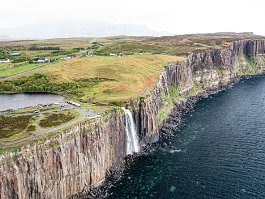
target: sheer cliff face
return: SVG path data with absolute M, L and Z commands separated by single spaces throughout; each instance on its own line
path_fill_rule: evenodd
M 186 62 L 178 62 L 174 65 L 170 65 L 166 67 L 167 73 L 168 85 L 172 86 L 177 85 L 179 86 L 181 92 L 187 92 L 195 86 L 195 85 L 201 87 L 202 90 L 212 90 L 217 89 L 221 84 L 225 85 L 229 83 L 233 78 L 237 76 L 237 70 L 235 66 L 235 57 L 236 55 L 231 47 L 229 47 L 221 50 L 218 49 L 214 50 L 208 50 L 200 52 L 194 52 L 189 55 Z
M 258 56 L 265 55 L 265 41 L 263 40 L 240 40 L 242 41 L 238 41 L 234 42 L 233 47 L 233 51 L 237 53 L 243 54 L 250 57 L 253 56 Z
M 154 89 L 150 97 L 142 98 L 139 102 L 139 110 L 133 106 L 131 107 L 134 111 L 139 133 L 143 144 L 157 141 L 159 137 L 158 134 L 160 124 L 158 124 L 158 115 L 159 111 L 167 106 L 168 101 L 164 100 L 170 95 L 169 88 L 178 86 L 181 94 L 189 95 L 189 91 L 195 88 L 195 94 L 197 94 L 209 91 L 215 90 L 221 87 L 227 86 L 240 77 L 241 71 L 246 70 L 239 65 L 237 57 L 257 57 L 265 55 L 265 44 L 264 40 L 245 40 L 236 42 L 229 46 L 223 49 L 216 49 L 199 52 L 194 52 L 190 54 L 185 62 L 179 62 L 166 66 L 166 72 L 161 73 L 157 86 Z M 256 60 L 255 64 L 259 64 Z
M 31 148 L 24 150 L 20 153 L 17 161 L 13 161 L 14 154 L 6 155 L 1 163 L 0 174 L 1 198 L 49 198 L 53 199 L 58 198 L 65 198 L 80 191 L 87 186 L 95 186 L 105 178 L 107 170 L 112 166 L 120 162 L 125 156 L 125 143 L 124 122 L 123 117 L 113 114 L 106 123 L 102 120 L 98 119 L 93 122 L 85 122 L 69 130 L 64 132 L 55 140 L 47 141 L 45 145 L 39 146 L 37 145 Z
M 112 167 L 117 165 L 122 161 L 126 154 L 126 148 L 125 125 L 123 113 L 118 111 L 114 111 L 110 114 L 92 121 L 86 121 L 41 144 L 27 147 L 17 154 L 8 154 L 0 156 L 0 188 L 1 198 L 50 198 L 54 199 L 61 198 L 65 198 L 83 190 L 88 186 L 95 186 L 104 179 L 108 170 Z M 166 66 L 166 71 L 161 73 L 156 86 L 149 95 L 138 100 L 132 101 L 128 104 L 129 108 L 133 113 L 140 139 L 141 145 L 156 142 L 159 138 L 159 130 L 163 124 L 158 122 L 159 113 L 170 106 L 170 99 L 174 98 L 170 92 L 170 88 L 174 88 L 178 87 L 180 94 L 186 95 L 195 88 L 200 88 L 194 93 L 204 92 L 217 89 L 221 87 L 229 84 L 240 75 L 240 69 L 237 65 L 237 56 L 246 56 L 250 57 L 263 55 L 265 50 L 264 41 L 251 41 L 245 40 L 236 42 L 231 46 L 224 49 L 208 50 L 201 52 L 195 52 L 190 54 L 185 62 L 179 62 Z
M 177 63 L 173 65 L 174 64 L 169 65 L 166 67 L 168 83 L 169 86 L 174 86 L 178 85 L 182 88 L 180 89 L 184 89 L 189 86 L 192 82 L 192 67 L 186 62 L 177 62 Z
M 144 145 L 158 141 L 159 137 L 159 126 L 158 122 L 157 117 L 158 112 L 162 105 L 163 99 L 163 97 L 168 95 L 168 86 L 167 75 L 164 71 L 159 77 L 159 80 L 156 86 L 153 90 L 151 96 L 150 96 L 146 98 L 142 98 L 136 103 L 138 107 L 132 107 L 135 109 L 136 123 L 137 128 L 141 142 L 142 145 Z
M 244 72 L 244 68 L 240 68 L 241 63 L 237 63 L 237 57 L 247 57 L 246 59 L 252 58 L 255 60 L 254 67 L 260 65 L 264 66 L 264 60 L 259 61 L 258 57 L 261 57 L 265 55 L 265 40 L 243 40 L 234 42 L 231 46 L 221 49 L 208 50 L 200 52 L 193 52 L 188 56 L 187 61 L 186 68 L 192 71 L 192 77 L 186 77 L 186 79 L 193 79 L 193 83 L 202 88 L 202 90 L 212 90 L 216 89 L 221 86 L 229 85 L 236 77 L 240 76 L 240 72 Z M 182 69 L 179 73 L 179 75 L 183 73 Z
M 232 79 L 237 76 L 237 72 L 235 66 L 235 57 L 236 55 L 231 47 L 227 47 L 227 48 L 219 50 L 219 49 L 212 50 L 208 50 L 201 52 L 196 53 L 192 53 L 188 56 L 188 60 L 187 65 L 192 69 L 194 76 L 195 83 L 201 86 L 203 90 L 213 90 L 218 88 L 221 84 L 225 84 L 223 85 L 229 84 Z

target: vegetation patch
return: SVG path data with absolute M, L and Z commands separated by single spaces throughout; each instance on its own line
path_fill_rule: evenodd
M 191 88 L 188 92 L 188 96 L 191 97 L 191 96 L 195 96 L 204 91 L 201 85 L 199 84 L 195 81 L 193 81 L 193 84 Z
M 58 109 L 61 107 L 57 105 L 52 105 L 54 106 L 38 107 L 40 108 L 33 107 L 19 108 L 15 110 L 8 111 L 4 111 L 7 112 L 9 114 L 20 114 L 35 113 L 35 111 L 43 112 L 45 111 Z
M 26 116 L 15 116 L 9 117 L 1 116 L 0 119 L 0 141 L 3 142 L 10 141 L 14 141 L 21 138 L 26 137 L 32 134 L 36 129 L 36 127 L 32 125 L 35 119 L 32 115 L 28 115 Z
M 167 48 L 149 44 L 145 44 L 141 42 L 137 41 L 119 41 L 114 43 L 103 47 L 100 49 L 96 50 L 96 53 L 101 52 L 101 53 L 103 52 L 107 55 L 109 55 L 111 53 L 121 53 L 127 55 L 132 55 L 134 54 L 145 53 L 160 54 L 166 51 L 167 49 Z
M 22 78 L 11 81 L 8 81 L 0 82 L 0 92 L 5 93 L 9 92 L 14 93 L 22 93 L 20 92 L 28 93 L 32 93 L 36 92 L 41 93 L 43 92 L 48 93 L 55 93 L 67 95 L 67 94 L 81 96 L 83 95 L 81 88 L 88 87 L 92 87 L 96 85 L 100 82 L 104 81 L 105 80 L 97 79 L 86 79 L 75 82 L 63 83 L 56 83 L 50 82 L 47 76 L 42 74 L 34 74 L 34 75 L 27 77 Z
M 46 46 L 44 47 L 38 46 L 35 44 L 34 44 L 28 49 L 31 50 L 60 50 L 61 48 L 60 47 L 52 46 Z
M 153 45 L 166 49 L 164 52 L 165 54 L 180 55 L 186 55 L 190 53 L 196 51 L 200 50 L 198 51 L 209 49 L 220 49 L 232 44 L 232 42 L 237 40 L 252 39 L 264 39 L 264 37 L 262 36 L 257 36 L 253 34 L 245 33 L 238 34 L 236 33 L 214 33 L 210 34 L 202 34 L 180 35 L 172 36 L 156 37 L 148 38 L 141 41 L 142 43 L 146 44 Z
M 24 62 L 20 62 L 22 63 L 0 63 L 0 78 L 3 77 L 14 75 L 28 71 L 38 68 L 44 65 L 42 64 L 31 64 Z
M 62 124 L 66 123 L 78 117 L 78 113 L 76 111 L 70 110 L 66 110 L 68 111 L 63 111 L 55 113 L 53 113 L 43 114 L 46 116 L 42 119 L 41 119 L 39 123 L 40 127 L 45 128 L 53 127 L 58 126 Z
M 169 94 L 168 96 L 164 96 L 163 102 L 164 106 L 163 106 L 159 109 L 157 119 L 158 117 L 158 122 L 159 124 L 163 122 L 168 116 L 173 109 L 174 108 L 174 104 L 176 101 L 177 100 L 184 100 L 185 98 L 180 95 L 180 93 L 179 86 L 170 86 L 169 89 Z
M 257 67 L 258 66 L 265 66 L 265 58 L 260 56 L 261 57 L 251 57 L 251 58 L 244 55 L 245 56 L 237 56 L 236 59 L 236 64 L 240 75 L 248 75 L 255 74 L 262 71 L 262 69 Z

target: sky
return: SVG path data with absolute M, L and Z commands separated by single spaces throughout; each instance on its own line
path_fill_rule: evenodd
M 174 35 L 179 34 L 219 32 L 253 32 L 256 34 L 265 35 L 265 29 L 263 24 L 265 7 L 265 0 L 183 0 L 85 0 L 0 0 L 0 5 L 1 9 L 0 16 L 0 33 L 13 35 L 7 30 L 15 31 L 15 28 L 33 26 L 37 24 L 48 23 L 58 24 L 67 22 L 69 20 L 77 24 L 80 21 L 90 24 L 104 23 L 118 26 L 123 24 L 141 27 L 151 30 L 155 32 Z M 23 34 L 31 34 L 31 31 L 25 32 L 24 30 Z M 134 34 L 133 31 L 127 34 Z M 137 34 L 137 28 L 134 33 Z

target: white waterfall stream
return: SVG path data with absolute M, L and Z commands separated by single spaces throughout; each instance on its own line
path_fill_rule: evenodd
M 127 140 L 126 147 L 126 154 L 133 154 L 135 151 L 136 153 L 140 152 L 140 149 L 139 140 L 135 125 L 132 115 L 132 114 L 128 109 L 122 108 L 125 113 L 126 127 L 126 142 Z

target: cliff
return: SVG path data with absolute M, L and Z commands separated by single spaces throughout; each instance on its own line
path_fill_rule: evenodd
M 107 122 L 100 118 L 91 121 L 87 121 L 61 133 L 59 137 L 47 141 L 41 145 L 37 145 L 24 149 L 18 154 L 8 154 L 1 157 L 0 179 L 1 191 L 1 198 L 65 198 L 68 196 L 80 191 L 88 185 L 96 186 L 100 181 L 104 180 L 106 173 L 110 167 L 121 161 L 125 156 L 125 141 L 123 117 L 114 112 L 109 117 Z M 15 155 L 18 159 L 14 160 Z
M 252 56 L 260 56 L 265 55 L 265 41 L 263 40 L 240 40 L 242 41 L 238 41 L 234 42 L 233 46 L 233 50 L 235 53 L 244 54 L 247 56 L 251 57 Z
M 63 131 L 56 136 L 44 142 L 33 143 L 23 148 L 19 152 L 13 153 L 8 153 L 0 156 L 0 174 L 1 198 L 51 198 L 56 199 L 69 197 L 74 194 L 82 192 L 90 187 L 96 187 L 104 180 L 108 172 L 113 168 L 118 167 L 126 155 L 126 141 L 124 113 L 118 109 L 111 112 L 107 113 L 99 118 L 84 121 L 78 125 Z M 216 49 L 199 52 L 194 52 L 190 54 L 185 62 L 179 62 L 165 66 L 165 71 L 160 74 L 157 84 L 148 95 L 137 100 L 128 103 L 128 107 L 133 113 L 136 126 L 140 138 L 140 142 L 142 146 L 159 141 L 160 130 L 166 127 L 165 122 L 174 107 L 181 108 L 187 103 L 188 98 L 229 85 L 241 76 L 250 74 L 257 74 L 263 72 L 263 68 L 255 66 L 265 64 L 264 58 L 265 46 L 263 40 L 244 40 L 235 42 L 230 46 L 223 49 Z

